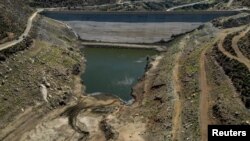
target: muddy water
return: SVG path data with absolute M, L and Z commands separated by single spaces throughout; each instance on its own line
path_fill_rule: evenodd
M 83 82 L 86 87 L 86 92 L 89 93 L 99 93 L 99 92 L 103 93 L 112 94 L 117 96 L 125 101 L 132 99 L 131 95 L 130 95 L 132 87 L 143 74 L 147 62 L 145 57 L 155 55 L 157 53 L 153 50 L 139 49 L 132 49 L 110 48 L 93 48 L 90 47 L 82 49 L 87 61 L 85 73 L 82 76 Z

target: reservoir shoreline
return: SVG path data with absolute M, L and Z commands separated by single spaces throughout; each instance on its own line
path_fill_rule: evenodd
M 42 14 L 47 12 L 54 13 L 65 13 L 82 14 L 215 14 L 219 13 L 223 14 L 228 13 L 236 14 L 240 13 L 240 11 L 234 10 L 220 10 L 214 11 L 216 10 L 210 11 L 177 11 L 93 11 L 75 10 L 69 10 L 57 8 L 45 8 L 43 12 L 41 12 Z
M 80 41 L 80 45 L 87 49 L 89 48 L 93 49 L 98 48 L 102 49 L 107 48 L 107 50 L 114 49 L 114 50 L 127 49 L 134 49 L 141 50 L 139 49 L 155 50 L 159 52 L 165 51 L 169 42 L 182 35 L 193 31 L 202 27 L 205 22 L 220 16 L 229 15 L 238 13 L 234 11 L 228 12 L 219 12 L 215 11 L 211 13 L 205 12 L 184 12 L 186 13 L 178 12 L 150 12 L 152 13 L 144 12 L 83 12 L 71 11 L 48 11 L 43 13 L 43 15 L 54 19 L 64 23 L 69 28 L 76 32 Z M 143 71 L 144 72 L 140 72 L 139 78 L 134 77 L 132 81 L 127 75 L 122 76 L 126 78 L 123 83 L 123 78 L 119 78 L 119 80 L 114 80 L 119 84 L 124 84 L 129 82 L 133 82 L 133 86 L 132 84 L 129 89 L 133 89 L 141 80 L 145 79 L 147 72 L 150 71 L 150 64 L 155 60 L 150 57 L 148 58 Z M 95 71 L 100 70 L 100 66 L 89 71 L 88 70 L 92 64 L 88 64 L 91 59 L 87 58 L 88 53 L 84 55 L 87 61 L 86 67 L 87 66 L 82 78 L 84 80 L 86 77 L 86 72 L 96 72 L 89 79 L 93 86 L 97 85 L 97 83 L 112 83 L 105 81 L 109 78 L 104 78 L 105 82 L 101 82 L 101 76 L 105 76 L 104 74 L 96 78 L 94 78 L 96 74 L 100 73 Z M 103 93 L 108 93 L 116 95 L 124 101 L 128 101 L 132 99 L 123 98 L 117 93 L 113 93 L 107 89 L 109 91 L 102 91 L 102 89 L 97 89 L 91 88 L 91 91 L 84 91 L 89 94 L 98 92 Z M 152 37 L 152 35 L 156 36 L 155 33 L 161 31 L 170 34 L 168 35 L 164 34 L 160 34 L 157 38 L 152 40 L 149 42 L 143 42 L 149 40 L 146 38 L 138 41 L 138 36 L 142 36 L 143 39 L 146 35 L 146 34 Z M 172 26 L 175 26 L 174 20 L 181 21 L 178 24 L 182 25 L 182 23 L 189 23 L 190 25 L 185 25 L 185 28 L 176 31 L 176 30 L 171 33 L 167 30 L 174 30 Z M 135 35 L 135 39 L 132 37 L 130 37 L 136 41 L 125 40 L 131 36 L 126 34 L 132 31 L 131 35 Z M 90 34 L 98 25 L 100 28 L 108 31 L 103 31 L 97 28 L 94 34 Z M 128 21 L 119 21 L 121 17 L 119 16 L 128 17 Z M 132 90 L 129 94 L 127 90 L 126 95 L 132 96 L 136 100 Z M 106 39 L 103 38 L 107 36 L 106 32 L 108 33 L 112 33 L 113 35 Z M 157 23 L 164 27 L 163 29 L 159 29 L 159 27 L 155 25 Z M 104 61 L 101 59 L 101 62 L 105 62 L 104 64 L 108 64 L 112 59 L 108 61 Z M 121 37 L 116 40 L 109 40 L 114 38 L 117 38 L 116 34 Z M 83 81 L 87 89 L 90 88 L 85 81 Z M 103 90 L 109 86 L 102 86 L 98 84 Z M 144 27 L 137 32 L 133 29 L 137 30 L 142 26 Z M 112 23 L 113 21 L 114 26 L 107 23 L 107 21 Z M 112 31 L 115 26 L 118 30 L 116 31 Z M 86 31 L 81 29 L 89 29 L 92 31 Z M 97 59 L 102 58 L 99 53 Z M 88 28 L 88 26 L 94 24 L 93 27 Z M 112 62 L 115 64 L 119 64 L 121 62 Z M 184 21 L 191 16 L 192 18 L 186 21 Z M 98 40 L 98 36 L 100 36 L 102 40 Z M 87 27 L 81 26 L 86 23 Z M 74 20 L 79 20 L 75 24 Z M 143 24 L 144 20 L 147 24 L 145 25 Z M 103 69 L 108 66 L 104 66 L 101 68 Z M 169 38 L 160 38 L 167 36 Z M 104 17 L 108 16 L 108 20 Z M 195 24 L 191 22 L 198 22 Z M 103 26 L 103 24 L 107 25 L 109 26 Z M 166 27 L 167 25 L 168 29 L 164 29 Z M 80 34 L 87 34 L 85 36 Z M 156 55 L 156 59 L 157 58 L 159 54 Z M 174 16 L 174 19 L 170 18 Z M 83 38 L 85 37 L 91 37 L 89 38 Z M 162 44 L 158 44 L 161 42 L 162 40 Z M 103 59 L 105 60 L 105 54 Z M 119 70 L 123 72 L 123 69 Z M 193 15 L 198 15 L 197 17 Z M 102 63 L 98 65 L 101 65 L 102 67 Z M 110 73 L 110 71 L 106 71 Z M 126 28 L 123 30 L 121 29 Z M 105 53 L 106 51 L 101 54 Z

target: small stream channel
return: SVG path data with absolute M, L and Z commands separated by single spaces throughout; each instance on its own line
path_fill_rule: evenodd
M 103 41 L 107 40 L 111 42 L 116 38 L 114 41 L 131 42 L 137 41 L 142 39 L 142 42 L 149 41 L 153 42 L 162 39 L 167 40 L 173 34 L 183 33 L 191 30 L 204 23 L 216 18 L 223 16 L 235 15 L 238 12 L 200 12 L 191 13 L 169 12 L 171 13 L 163 12 L 150 13 L 148 12 L 125 12 L 121 13 L 117 12 L 110 13 L 94 12 L 95 13 L 87 12 L 67 12 L 44 12 L 43 15 L 58 20 L 62 21 L 68 24 L 79 34 L 82 39 Z M 157 54 L 157 52 L 153 50 L 139 49 L 106 48 L 105 48 L 85 47 L 82 51 L 87 61 L 85 73 L 81 77 L 86 87 L 86 92 L 90 94 L 97 94 L 102 93 L 116 95 L 124 101 L 128 101 L 132 99 L 131 92 L 132 87 L 137 83 L 139 78 L 141 78 L 144 73 L 147 62 L 146 58 Z

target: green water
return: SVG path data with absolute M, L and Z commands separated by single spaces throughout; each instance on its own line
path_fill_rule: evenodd
M 156 51 L 143 49 L 132 49 L 110 48 L 95 48 L 89 47 L 83 49 L 83 52 L 87 61 L 86 64 L 86 68 L 85 72 L 82 76 L 83 83 L 86 87 L 86 91 L 88 94 L 95 93 L 99 93 L 111 94 L 117 96 L 125 101 L 131 100 L 132 96 L 130 94 L 133 86 L 137 83 L 139 78 L 141 78 L 144 73 L 144 70 L 147 62 L 146 60 L 147 56 L 151 56 L 157 53 Z

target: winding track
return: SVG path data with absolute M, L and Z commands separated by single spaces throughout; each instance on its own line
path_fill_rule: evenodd
M 207 126 L 209 123 L 208 109 L 209 103 L 209 90 L 210 90 L 207 79 L 206 74 L 206 64 L 205 66 L 206 58 L 206 53 L 209 48 L 210 47 L 206 47 L 202 52 L 200 58 L 200 86 L 201 90 L 200 103 L 199 108 L 200 106 L 200 123 L 201 137 L 201 141 L 207 141 Z M 245 36 L 245 35 L 250 29 L 250 27 L 249 27 L 238 35 L 233 38 L 232 43 L 232 47 L 235 51 L 237 55 L 238 56 L 235 56 L 226 51 L 224 47 L 223 48 L 223 43 L 225 38 L 228 34 L 242 30 L 245 27 L 237 27 L 231 29 L 222 31 L 222 33 L 218 35 L 218 41 L 219 39 L 218 47 L 220 51 L 228 57 L 232 59 L 234 59 L 246 65 L 248 68 L 249 69 L 250 64 L 250 60 L 245 57 L 241 52 L 239 49 L 237 44 L 239 40 L 240 39 Z
M 242 54 L 243 53 L 239 50 L 238 46 L 237 42 L 238 43 L 240 39 L 246 35 L 250 30 L 250 25 L 246 30 L 242 32 L 237 36 L 235 36 L 232 40 L 232 47 L 235 51 L 237 55 L 237 57 L 241 59 L 242 61 L 243 59 L 245 63 L 249 65 L 247 66 L 250 66 L 250 60 Z
M 250 63 L 248 59 L 246 60 L 241 58 L 237 56 L 232 55 L 232 54 L 225 50 L 224 46 L 223 48 L 223 43 L 225 39 L 227 34 L 228 34 L 228 31 L 229 30 L 226 30 L 222 32 L 219 43 L 218 44 L 218 49 L 225 55 L 229 58 L 234 59 L 245 65 L 248 69 L 249 71 L 250 69 Z M 234 28 L 230 30 L 229 31 L 230 32 L 235 32 L 239 31 L 243 28 L 245 27 L 237 27 L 239 28 Z M 233 48 L 238 48 L 237 45 Z M 233 43 L 236 44 L 238 43 Z M 235 42 L 237 42 L 236 40 Z
M 208 1 L 209 0 L 205 0 L 203 1 L 197 2 L 186 4 L 173 7 L 166 10 L 167 11 L 173 11 L 173 10 L 185 7 L 188 7 L 193 6 L 198 4 L 207 3 Z
M 35 12 L 29 17 L 25 31 L 19 36 L 17 40 L 10 41 L 3 44 L 0 44 L 0 51 L 11 47 L 23 41 L 25 38 L 29 33 L 33 24 L 33 20 L 37 15 L 39 13 L 43 11 L 43 9 L 37 9 L 37 11 Z

